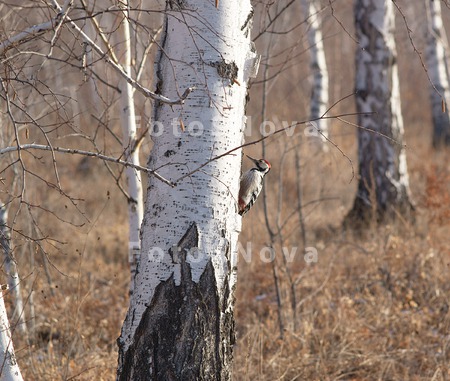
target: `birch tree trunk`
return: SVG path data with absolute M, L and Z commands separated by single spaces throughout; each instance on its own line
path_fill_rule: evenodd
M 16 359 L 11 334 L 9 322 L 3 296 L 3 290 L 8 289 L 14 290 L 14 296 L 16 307 L 16 311 L 23 312 L 23 306 L 20 294 L 20 286 L 15 265 L 11 258 L 10 245 L 10 234 L 7 225 L 7 211 L 4 205 L 0 205 L 0 243 L 5 255 L 5 266 L 8 277 L 9 286 L 3 285 L 0 286 L 0 380 L 5 381 L 22 381 L 23 379 L 18 365 Z M 16 304 L 20 303 L 20 307 Z
M 428 33 L 425 53 L 428 66 L 428 70 L 430 78 L 435 88 L 431 87 L 430 99 L 432 107 L 433 133 L 433 146 L 438 147 L 444 145 L 450 145 L 450 120 L 447 100 L 450 99 L 449 76 L 448 65 L 446 53 L 449 49 L 446 37 L 446 33 L 442 19 L 440 1 L 427 0 Z
M 237 241 L 241 226 L 241 218 L 237 213 L 236 201 L 241 163 L 241 149 L 213 161 L 199 170 L 194 170 L 211 159 L 242 144 L 244 127 L 243 118 L 248 79 L 255 71 L 256 54 L 251 50 L 250 33 L 252 10 L 249 0 L 223 0 L 217 3 L 198 0 L 188 0 L 181 2 L 167 1 L 160 53 L 156 65 L 157 91 L 167 96 L 177 96 L 188 87 L 197 87 L 182 107 L 159 103 L 155 104 L 152 136 L 154 144 L 148 163 L 148 168 L 155 168 L 177 184 L 172 188 L 156 179 L 149 178 L 148 191 L 142 228 L 141 257 L 139 262 L 129 309 L 119 340 L 118 380 L 231 380 L 232 349 L 234 341 L 234 290 L 236 279 Z
M 140 251 L 140 229 L 144 212 L 142 183 L 140 171 L 131 167 L 126 167 L 126 171 L 128 187 L 129 242 L 129 260 L 131 276 L 130 285 L 130 295 L 134 288 L 134 279 Z M 120 113 L 123 135 L 122 139 L 126 161 L 136 165 L 140 165 L 139 156 L 139 147 L 137 140 L 137 130 L 133 86 L 124 79 L 121 79 L 119 86 L 121 91 L 120 98 Z M 132 55 L 130 35 L 129 8 L 128 1 L 123 11 L 124 17 L 122 21 L 122 25 L 124 41 L 124 48 L 123 69 L 131 77 Z
M 356 52 L 356 103 L 358 114 L 358 123 L 362 128 L 358 129 L 359 186 L 354 204 L 348 217 L 358 223 L 371 218 L 379 222 L 385 218 L 395 216 L 395 211 L 408 214 L 412 211 L 405 151 L 403 143 L 403 122 L 401 109 L 395 41 L 393 34 L 395 22 L 393 2 L 384 0 L 355 0 L 355 27 L 359 46 Z
M 10 230 L 7 223 L 8 213 L 6 206 L 0 202 L 0 248 L 4 256 L 3 265 L 4 263 L 4 270 L 7 276 L 8 287 L 12 296 L 14 308 L 14 312 L 11 319 L 17 320 L 16 326 L 18 331 L 25 335 L 27 331 L 24 306 L 21 291 L 20 281 L 14 256 L 11 247 Z
M 23 379 L 16 359 L 11 335 L 10 328 L 3 296 L 3 290 L 8 287 L 1 286 L 0 293 L 0 379 L 3 381 L 22 381 Z
M 315 127 L 322 133 L 318 136 L 322 141 L 326 141 L 325 137 L 328 137 L 328 119 L 317 119 L 324 115 L 328 107 L 329 99 L 329 80 L 322 34 L 321 27 L 321 19 L 318 5 L 316 0 L 302 0 L 302 8 L 308 23 L 307 24 L 308 29 L 307 33 L 310 52 L 310 66 L 313 78 L 312 83 L 310 106 L 310 118 L 315 120 Z

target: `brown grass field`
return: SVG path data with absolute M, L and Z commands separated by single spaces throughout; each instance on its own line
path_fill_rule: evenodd
M 252 261 L 247 262 L 240 256 L 236 306 L 237 336 L 234 371 L 234 380 L 447 380 L 449 376 L 449 284 L 450 246 L 449 240 L 450 182 L 449 152 L 434 152 L 425 145 L 419 145 L 421 138 L 408 133 L 412 148 L 407 151 L 412 190 L 417 210 L 414 223 L 400 218 L 393 224 L 370 228 L 363 232 L 342 231 L 339 226 L 353 199 L 356 181 L 349 182 L 351 171 L 347 161 L 332 151 L 326 154 L 318 153 L 313 157 L 322 158 L 320 173 L 304 153 L 303 189 L 304 205 L 320 196 L 325 200 L 304 207 L 307 245 L 318 250 L 318 263 L 306 264 L 303 257 L 299 222 L 294 218 L 286 226 L 283 244 L 289 248 L 300 246 L 293 263 L 285 265 L 280 252 L 281 242 L 275 242 L 276 254 L 275 266 L 260 259 L 259 251 L 268 241 L 261 199 L 245 219 L 240 241 L 244 247 L 251 241 L 253 250 Z M 34 267 L 26 264 L 29 253 L 22 253 L 19 260 L 25 296 L 32 290 L 35 313 L 28 323 L 37 327 L 30 343 L 18 334 L 14 335 L 18 361 L 27 380 L 114 380 L 116 368 L 116 341 L 126 312 L 128 285 L 126 204 L 101 164 L 94 162 L 87 173 L 76 172 L 77 160 L 70 159 L 61 165 L 62 172 L 75 175 L 62 177 L 66 191 L 87 201 L 79 203 L 83 215 L 81 228 L 59 221 L 43 211 L 38 218 L 52 236 L 65 243 L 59 251 L 50 250 L 49 283 L 42 258 L 36 250 Z M 271 224 L 277 213 L 279 192 L 283 189 L 281 219 L 287 215 L 296 198 L 294 167 L 288 160 L 281 178 L 276 153 L 284 138 L 268 145 L 274 168 L 267 186 Z M 354 139 L 339 137 L 335 138 L 347 154 L 355 156 Z M 292 294 L 289 277 L 294 280 L 298 315 L 294 323 L 291 305 Z M 277 270 L 280 298 L 277 303 L 273 271 Z M 48 191 L 42 206 L 52 204 L 56 196 Z M 64 215 L 65 203 L 56 202 L 56 211 Z M 280 335 L 279 312 L 283 322 L 283 331 Z M 37 195 L 46 189 L 36 189 Z
M 429 380 L 450 380 L 450 150 L 434 151 L 431 147 L 431 119 L 428 104 L 428 82 L 418 57 L 412 50 L 405 29 L 399 27 L 398 42 L 400 75 L 410 183 L 416 210 L 414 222 L 399 215 L 395 222 L 378 226 L 374 223 L 364 231 L 342 230 L 341 223 L 352 204 L 357 184 L 351 168 L 357 173 L 356 128 L 337 120 L 332 121 L 330 138 L 345 153 L 347 159 L 330 143 L 328 152 L 321 152 L 298 131 L 294 138 L 281 136 L 267 140 L 267 158 L 274 166 L 267 178 L 268 219 L 272 227 L 283 225 L 282 233 L 274 242 L 275 262 L 265 263 L 258 253 L 270 243 L 264 216 L 262 197 L 244 219 L 240 241 L 244 247 L 250 242 L 253 249 L 252 261 L 239 258 L 235 313 L 237 334 L 233 379 L 237 381 L 350 380 Z M 94 160 L 83 166 L 79 157 L 58 155 L 62 189 L 72 197 L 73 202 L 41 181 L 33 181 L 27 197 L 40 208 L 33 208 L 33 216 L 45 235 L 57 240 L 44 242 L 48 257 L 17 233 L 14 242 L 20 272 L 30 334 L 29 339 L 15 330 L 13 335 L 18 363 L 26 380 L 115 380 L 117 361 L 116 341 L 128 306 L 127 210 L 126 201 L 102 163 Z M 309 64 L 306 55 L 291 72 L 281 75 L 269 93 L 268 116 L 290 121 L 306 119 L 309 90 L 307 76 L 302 70 Z M 334 102 L 353 92 L 353 45 L 329 14 L 325 26 L 331 80 L 330 99 Z M 306 243 L 302 240 L 301 227 L 296 211 L 298 203 L 294 151 L 300 150 L 302 195 Z M 257 127 L 261 108 L 261 86 L 254 85 L 248 112 Z M 27 156 L 30 168 L 44 175 L 51 164 L 50 155 Z M 333 109 L 336 114 L 354 111 L 353 98 L 348 98 Z M 304 246 L 317 250 L 318 262 L 307 264 L 303 257 Z M 297 254 L 291 263 L 284 262 L 281 250 L 283 246 L 291 250 L 298 246 Z M 351 26 L 351 20 L 344 8 L 336 8 L 336 17 Z M 261 147 L 256 145 L 245 152 L 259 157 Z M 24 231 L 30 227 L 20 218 L 15 229 Z M 143 162 L 151 147 L 146 141 L 142 154 Z M 119 133 L 120 127 L 112 121 L 110 126 Z M 7 191 L 6 185 L 0 184 L 0 195 Z M 292 306 L 293 295 L 295 299 L 295 318 Z M 57 144 L 72 143 L 62 140 Z

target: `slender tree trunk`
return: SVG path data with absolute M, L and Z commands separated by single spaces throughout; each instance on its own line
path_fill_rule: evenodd
M 324 137 L 328 137 L 328 119 L 317 119 L 324 115 L 329 105 L 329 80 L 322 34 L 321 27 L 321 19 L 318 4 L 316 0 L 302 0 L 302 5 L 303 11 L 308 22 L 307 25 L 308 29 L 307 31 L 310 53 L 310 66 L 313 78 L 312 83 L 310 106 L 310 119 L 316 119 L 315 126 L 322 134 L 317 135 L 322 141 L 326 141 Z
M 133 291 L 137 262 L 139 258 L 140 250 L 140 229 L 144 213 L 142 184 L 140 171 L 128 166 L 125 170 L 127 175 L 128 189 L 129 240 L 129 260 L 131 276 L 130 285 L 130 295 Z M 120 114 L 123 134 L 122 138 L 126 161 L 139 165 L 139 145 L 137 139 L 137 129 L 133 87 L 124 79 L 122 78 L 119 86 L 121 91 L 120 98 Z M 131 76 L 132 53 L 130 35 L 130 27 L 128 10 L 129 6 L 127 1 L 123 11 L 124 15 L 122 22 L 124 42 L 125 47 L 123 63 L 122 65 L 126 73 Z
M 446 53 L 449 48 L 446 37 L 446 32 L 442 20 L 440 0 L 426 0 L 427 4 L 428 30 L 426 49 L 426 56 L 430 78 L 435 88 L 431 87 L 430 99 L 432 107 L 433 133 L 433 146 L 438 147 L 444 145 L 450 145 L 450 120 L 447 102 L 450 98 L 449 77 L 448 65 Z
M 12 316 L 12 319 L 17 321 L 16 326 L 18 331 L 25 334 L 27 331 L 24 306 L 21 291 L 20 281 L 14 256 L 11 248 L 10 235 L 10 230 L 7 224 L 8 213 L 5 205 L 0 202 L 0 248 L 4 255 L 4 270 L 7 276 L 8 287 L 12 296 L 14 308 L 14 312 Z
M 130 295 L 133 291 L 134 287 L 134 280 L 137 264 L 140 253 L 140 229 L 143 217 L 143 192 L 140 171 L 128 165 L 125 169 L 127 179 L 128 201 L 129 234 L 128 245 L 128 255 L 131 275 L 129 287 Z M 120 91 L 119 100 L 120 110 L 119 110 L 122 129 L 123 159 L 128 162 L 138 166 L 140 165 L 139 155 L 140 145 L 140 140 L 137 136 L 137 131 L 138 127 L 136 119 L 134 96 L 134 87 L 121 75 L 118 86 Z M 118 56 L 106 37 L 102 32 L 98 23 L 92 17 L 92 23 L 88 23 L 87 31 L 93 30 L 97 30 L 98 35 L 107 49 L 110 56 L 110 61 L 119 66 L 122 71 L 130 78 L 132 77 L 132 50 L 131 43 L 129 1 L 124 1 L 119 4 L 121 8 L 123 15 L 120 25 L 122 33 L 118 33 L 117 44 L 122 46 L 123 55 L 120 63 Z M 86 56 L 87 63 L 92 64 L 92 45 L 89 41 L 96 40 L 85 33 L 83 36 L 86 44 L 91 49 L 87 49 Z M 90 82 L 93 89 L 95 90 L 94 82 L 91 78 Z
M 11 335 L 9 322 L 8 319 L 3 295 L 4 285 L 0 290 L 0 379 L 3 381 L 22 381 L 23 379 L 16 359 Z
M 250 34 L 252 11 L 249 0 L 224 0 L 217 3 L 198 0 L 189 0 L 181 2 L 168 1 L 160 53 L 156 67 L 158 92 L 170 97 L 177 96 L 188 87 L 196 86 L 196 90 L 181 107 L 159 103 L 154 106 L 153 148 L 148 163 L 148 168 L 155 168 L 177 184 L 173 188 L 150 176 L 143 224 L 141 254 L 135 279 L 135 287 L 119 341 L 118 380 L 231 380 L 232 349 L 234 341 L 234 290 L 236 278 L 237 240 L 242 218 L 236 214 L 236 201 L 241 162 L 241 150 L 212 161 L 197 171 L 191 171 L 212 158 L 242 144 L 244 127 L 243 118 L 248 79 L 254 72 L 256 54 L 251 51 Z
M 16 360 L 10 329 L 9 322 L 3 296 L 3 290 L 10 289 L 13 293 L 16 310 L 18 310 L 19 314 L 23 312 L 23 307 L 16 268 L 11 256 L 10 245 L 10 234 L 6 224 L 7 218 L 7 212 L 4 205 L 0 205 L 0 244 L 5 256 L 5 268 L 8 275 L 8 286 L 4 285 L 0 286 L 0 380 L 9 381 L 19 381 L 23 380 L 19 367 Z
M 359 184 L 355 202 L 348 218 L 357 223 L 370 220 L 379 221 L 387 217 L 395 217 L 395 211 L 408 215 L 413 209 L 410 196 L 405 150 L 403 144 L 403 123 L 399 90 L 398 73 L 395 42 L 393 34 L 395 22 L 393 2 L 384 0 L 355 0 L 355 25 L 359 46 L 356 52 L 356 103 L 358 114 L 358 123 L 361 127 L 358 131 Z

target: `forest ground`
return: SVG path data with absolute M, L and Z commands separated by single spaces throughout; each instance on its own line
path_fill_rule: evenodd
M 356 187 L 348 161 L 335 152 L 321 154 L 320 170 L 309 170 L 308 153 L 304 155 L 303 195 L 305 204 L 319 196 L 324 200 L 304 209 L 307 246 L 317 250 L 317 263 L 306 263 L 302 255 L 303 245 L 298 221 L 289 222 L 283 244 L 289 249 L 299 247 L 293 262 L 285 265 L 277 242 L 275 265 L 261 259 L 260 250 L 269 243 L 261 199 L 243 220 L 242 246 L 252 243 L 252 261 L 246 261 L 240 254 L 236 298 L 237 342 L 235 348 L 234 380 L 447 380 L 449 376 L 450 317 L 449 313 L 450 219 L 450 182 L 449 151 L 434 152 L 419 134 L 410 134 L 409 139 L 408 160 L 412 192 L 416 207 L 416 221 L 407 221 L 400 216 L 394 224 L 373 225 L 363 231 L 341 230 L 340 223 L 351 205 Z M 14 337 L 18 361 L 27 380 L 112 380 L 115 376 L 117 357 L 116 341 L 126 312 L 128 300 L 127 227 L 126 204 L 101 164 L 94 162 L 86 168 L 72 158 L 59 168 L 72 176 L 62 176 L 63 186 L 68 193 L 86 200 L 79 205 L 87 220 L 81 228 L 55 221 L 54 215 L 42 212 L 38 221 L 50 228 L 49 233 L 65 244 L 50 256 L 51 264 L 46 273 L 42 256 L 35 252 L 35 268 L 21 267 L 25 297 L 34 289 L 35 317 L 28 315 L 29 325 L 35 324 L 37 330 L 30 343 L 16 331 Z M 275 193 L 269 198 L 269 220 L 273 225 L 279 192 L 283 189 L 282 206 L 285 216 L 296 197 L 294 168 L 288 165 L 282 179 L 277 168 L 268 175 L 267 191 Z M 341 146 L 355 160 L 354 140 L 336 137 Z M 291 282 L 295 282 L 296 318 L 294 322 L 292 307 Z M 278 303 L 273 269 L 277 271 L 280 299 Z M 276 164 L 276 141 L 268 153 Z M 23 264 L 28 253 L 22 253 L 19 261 Z M 279 321 L 280 313 L 283 321 L 282 336 Z M 53 203 L 50 192 L 46 203 Z

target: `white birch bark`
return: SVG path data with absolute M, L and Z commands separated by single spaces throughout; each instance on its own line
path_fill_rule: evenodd
M 378 0 L 355 0 L 355 23 L 356 33 L 359 44 L 356 53 L 356 106 L 359 113 L 358 123 L 362 128 L 358 129 L 359 184 L 356 199 L 350 215 L 359 221 L 376 213 L 378 219 L 385 217 L 388 213 L 392 216 L 394 210 L 411 211 L 411 206 L 405 149 L 403 143 L 403 127 L 394 36 L 395 20 L 394 7 L 392 1 Z
M 449 73 L 447 57 L 446 53 L 449 48 L 447 41 L 446 34 L 442 19 L 440 0 L 426 0 L 427 7 L 428 29 L 427 42 L 425 51 L 428 68 L 430 78 L 435 88 L 431 87 L 430 98 L 432 109 L 433 131 L 433 146 L 450 145 L 450 120 L 448 106 L 447 102 L 450 98 Z
M 0 380 L 5 381 L 22 381 L 23 379 L 16 359 L 11 335 L 10 328 L 3 296 L 3 290 L 8 287 L 1 286 L 0 291 Z
M 142 184 L 140 171 L 132 167 L 127 167 L 126 170 L 128 189 L 129 242 L 128 251 L 131 276 L 130 285 L 130 293 L 132 293 L 134 286 L 134 278 L 136 270 L 136 266 L 140 251 L 140 229 L 144 213 Z M 119 86 L 121 91 L 120 98 L 120 116 L 121 120 L 123 137 L 122 138 L 126 161 L 139 166 L 139 147 L 137 144 L 137 128 L 133 92 L 133 87 L 125 79 L 121 79 Z M 122 66 L 127 75 L 131 77 L 132 56 L 130 34 L 130 27 L 128 9 L 128 2 L 126 2 L 122 24 L 124 43 L 124 56 Z
M 6 206 L 0 202 L 0 248 L 4 254 L 4 258 L 3 262 L 4 266 L 4 270 L 7 276 L 8 287 L 12 296 L 14 307 L 14 311 L 11 319 L 17 320 L 16 329 L 22 333 L 26 333 L 27 331 L 24 306 L 21 291 L 21 286 L 16 264 L 11 248 L 10 235 L 10 230 L 7 224 L 8 214 Z
M 321 27 L 321 19 L 318 5 L 316 0 L 302 0 L 302 6 L 307 22 L 307 32 L 310 55 L 310 66 L 312 74 L 312 82 L 310 106 L 310 119 L 315 120 L 314 126 L 322 133 L 318 135 L 316 130 L 314 135 L 319 137 L 322 141 L 326 141 L 325 137 L 328 137 L 328 119 L 320 119 L 325 113 L 329 105 L 329 80 L 324 47 L 323 38 Z
M 5 255 L 5 269 L 8 275 L 8 280 L 9 286 L 4 285 L 0 286 L 0 380 L 5 381 L 19 381 L 23 380 L 19 367 L 16 360 L 7 313 L 3 296 L 3 290 L 10 288 L 14 293 L 14 301 L 19 314 L 23 312 L 23 305 L 20 293 L 20 285 L 15 265 L 11 257 L 10 244 L 10 234 L 7 225 L 7 210 L 4 205 L 0 205 L 0 240 L 1 248 Z
M 189 0 L 168 2 L 159 58 L 156 65 L 157 91 L 175 97 L 183 88 L 196 86 L 197 90 L 187 99 L 183 107 L 173 107 L 161 103 L 155 104 L 154 113 L 153 148 L 148 163 L 149 168 L 157 168 L 177 185 L 172 188 L 149 179 L 148 192 L 142 229 L 141 257 L 135 279 L 135 287 L 119 341 L 118 380 L 144 379 L 187 380 L 201 379 L 214 380 L 231 380 L 232 347 L 234 340 L 234 288 L 236 280 L 237 241 L 241 226 L 241 218 L 237 213 L 236 201 L 241 163 L 241 150 L 212 162 L 181 180 L 177 180 L 208 160 L 242 144 L 244 127 L 243 118 L 248 79 L 254 72 L 256 54 L 251 51 L 250 32 L 252 9 L 248 0 L 222 0 L 216 9 L 214 2 Z

